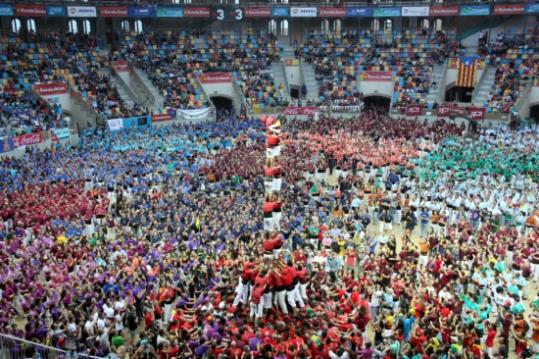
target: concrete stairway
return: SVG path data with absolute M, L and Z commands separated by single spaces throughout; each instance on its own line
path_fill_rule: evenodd
M 428 103 L 433 103 L 437 102 L 439 104 L 443 102 L 444 94 L 444 88 L 447 66 L 447 60 L 442 64 L 435 64 L 433 67 L 431 82 L 428 94 L 427 93 L 426 99 Z
M 473 92 L 472 97 L 472 103 L 477 104 L 475 105 L 480 105 L 484 104 L 487 100 L 488 96 L 493 88 L 495 84 L 495 80 L 496 68 L 490 65 L 486 67 L 485 72 Z
M 306 96 L 307 100 L 311 100 L 315 101 L 319 100 L 319 85 L 315 75 L 315 71 L 313 65 L 309 63 L 302 62 L 301 65 L 303 70 L 304 82 L 307 90 L 307 94 Z
M 153 107 L 154 112 L 160 112 L 163 107 L 164 107 L 165 99 L 162 95 L 160 91 L 156 88 L 152 82 L 144 71 L 138 68 L 134 67 L 135 72 L 153 97 L 155 101 Z
M 277 88 L 281 87 L 281 83 L 284 88 L 284 96 L 287 100 L 290 97 L 290 93 L 287 81 L 283 63 L 281 62 L 273 62 L 271 65 L 271 71 L 273 75 L 275 87 Z
M 128 108 L 132 108 L 135 104 L 135 99 L 131 96 L 133 96 L 130 90 L 126 88 L 125 84 L 121 81 L 115 76 L 110 76 L 110 81 L 111 85 L 115 87 L 118 91 L 120 99 L 125 103 Z

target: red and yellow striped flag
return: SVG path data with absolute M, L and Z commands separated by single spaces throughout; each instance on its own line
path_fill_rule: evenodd
M 457 71 L 457 75 L 456 86 L 461 87 L 475 87 L 475 83 L 476 69 L 475 63 L 476 57 L 464 56 L 459 58 Z

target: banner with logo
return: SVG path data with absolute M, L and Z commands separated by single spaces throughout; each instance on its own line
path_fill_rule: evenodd
M 152 121 L 155 122 L 162 122 L 172 120 L 176 117 L 174 115 L 174 117 L 169 113 L 163 113 L 161 114 L 153 114 L 152 117 Z
M 291 7 L 290 12 L 290 16 L 293 17 L 316 17 L 317 15 L 317 8 L 315 7 Z
M 376 17 L 400 17 L 401 15 L 401 8 L 399 7 L 376 7 L 373 12 L 373 16 Z
M 179 115 L 185 119 L 190 120 L 198 120 L 202 119 L 206 117 L 210 114 L 211 108 L 202 108 L 200 109 L 182 110 L 178 110 Z
M 348 7 L 345 9 L 346 17 L 372 17 L 373 13 L 373 8 L 367 7 Z
M 494 15 L 511 15 L 524 14 L 525 12 L 525 4 L 495 4 L 493 10 Z
M 134 117 L 124 118 L 120 119 L 122 122 L 122 128 L 126 128 L 127 129 L 131 128 L 148 127 L 151 123 L 150 116 L 138 116 Z
M 37 132 L 33 133 L 27 134 L 16 136 L 12 138 L 14 147 L 18 147 L 22 146 L 31 145 L 39 143 L 41 143 L 43 139 L 42 136 L 41 132 Z
M 459 8 L 458 5 L 449 5 L 445 6 L 441 5 L 440 6 L 436 5 L 438 6 L 430 6 L 429 13 L 430 16 L 458 16 L 459 12 Z
M 0 4 L 0 16 L 12 16 L 14 15 L 12 6 L 9 4 Z
M 139 18 L 148 17 L 155 17 L 156 13 L 156 9 L 155 6 L 154 6 L 148 5 L 150 6 L 132 6 L 128 7 L 128 16 L 131 17 Z
M 486 16 L 490 15 L 490 5 L 461 5 L 459 14 L 462 16 Z
M 273 7 L 271 16 L 274 17 L 288 17 L 290 13 L 290 9 L 287 7 Z
M 53 129 L 52 131 L 56 136 L 58 140 L 66 139 L 70 137 L 71 133 L 69 128 L 55 128 L 57 129 Z
M 117 119 L 109 119 L 107 122 L 108 127 L 110 131 L 117 131 L 122 129 L 123 127 L 123 122 L 121 118 Z
M 344 17 L 346 16 L 346 12 L 345 8 L 339 7 L 320 7 L 319 10 L 319 16 L 322 17 Z
M 113 18 L 118 17 L 127 17 L 128 15 L 128 7 L 126 6 L 100 6 L 99 8 L 98 6 L 99 13 L 101 17 Z
M 392 72 L 388 71 L 365 71 L 360 74 L 360 80 L 363 81 L 387 82 L 392 81 Z
M 43 96 L 58 95 L 67 93 L 67 86 L 65 83 L 59 82 L 54 82 L 56 83 L 51 83 L 37 84 L 33 85 L 33 88 L 34 92 L 35 92 L 41 96 Z
M 67 8 L 67 12 L 69 17 L 97 17 L 97 12 L 96 7 L 90 6 L 68 6 Z
M 486 109 L 484 108 L 474 107 L 470 107 L 468 108 L 468 112 L 469 114 L 471 119 L 480 120 L 484 119 L 486 111 Z
M 282 113 L 284 115 L 312 115 L 315 113 L 320 111 L 320 107 L 305 107 L 295 106 L 292 106 L 285 108 Z
M 183 8 L 179 7 L 169 6 L 159 6 L 157 9 L 157 17 L 183 17 Z
M 421 106 L 419 105 L 409 105 L 406 109 L 406 115 L 409 116 L 417 116 L 421 115 Z
M 15 5 L 15 12 L 16 16 L 42 17 L 46 16 L 47 14 L 46 8 L 45 5 L 39 4 L 19 4 Z
M 212 73 L 205 73 L 200 76 L 200 79 L 201 83 L 207 83 L 205 84 L 216 83 L 225 83 L 230 82 L 232 81 L 232 77 L 230 73 L 220 72 L 216 72 Z
M 185 7 L 183 10 L 184 16 L 186 17 L 205 18 L 210 17 L 210 9 L 206 7 Z
M 271 8 L 269 7 L 255 7 L 251 8 L 246 8 L 245 11 L 245 17 L 251 18 L 262 17 L 270 17 L 271 15 Z
M 402 7 L 402 16 L 405 17 L 424 17 L 429 16 L 429 7 L 427 6 L 406 6 Z
M 453 106 L 439 106 L 437 110 L 437 116 L 440 117 L 448 117 L 452 115 Z
M 531 14 L 539 13 L 539 3 L 531 3 L 526 5 L 525 10 L 526 13 L 533 13 Z
M 116 60 L 118 61 L 113 61 L 112 64 L 115 71 L 120 72 L 124 72 L 129 71 L 129 66 L 128 61 L 124 60 Z
M 66 10 L 64 6 L 46 6 L 46 10 L 47 16 L 56 17 L 63 17 L 67 16 Z

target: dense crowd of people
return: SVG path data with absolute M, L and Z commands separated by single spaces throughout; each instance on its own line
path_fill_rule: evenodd
M 29 148 L 21 159 L 6 158 L 0 164 L 0 257 L 3 262 L 0 284 L 0 321 L 4 333 L 68 350 L 118 358 L 275 358 L 507 358 L 511 353 L 528 358 L 539 350 L 539 271 L 538 232 L 539 214 L 537 206 L 539 132 L 537 128 L 509 131 L 504 127 L 481 130 L 479 139 L 467 136 L 465 127 L 446 121 L 431 123 L 392 118 L 372 108 L 354 119 L 325 118 L 303 120 L 280 117 L 282 150 L 279 163 L 266 163 L 266 144 L 272 142 L 258 119 L 240 121 L 231 114 L 221 113 L 217 122 L 83 135 L 78 147 L 40 151 Z M 283 180 L 279 198 L 263 198 L 267 171 Z M 281 210 L 278 232 L 264 231 L 265 212 Z M 12 345 L 12 356 L 33 357 L 35 348 Z

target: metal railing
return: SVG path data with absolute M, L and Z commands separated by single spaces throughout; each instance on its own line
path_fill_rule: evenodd
M 20 338 L 4 334 L 0 334 L 0 359 L 23 359 L 27 358 L 60 359 L 104 359 L 101 357 L 94 356 L 87 354 L 68 351 L 37 343 Z

